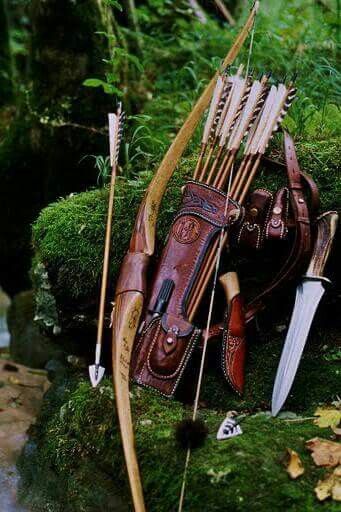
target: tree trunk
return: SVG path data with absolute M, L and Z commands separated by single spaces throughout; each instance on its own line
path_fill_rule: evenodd
M 107 122 L 107 112 L 112 109 L 113 98 L 104 94 L 101 89 L 85 87 L 83 83 L 86 78 L 97 77 L 102 78 L 105 72 L 103 59 L 109 56 L 108 39 L 95 33 L 99 31 L 108 32 L 110 16 L 100 0 L 31 0 L 31 19 L 32 33 L 30 49 L 30 66 L 31 90 L 23 102 L 0 149 L 0 283 L 12 293 L 28 285 L 28 271 L 30 264 L 30 226 L 42 207 L 54 200 L 71 192 L 83 190 L 96 183 L 97 175 L 93 160 L 85 157 L 92 154 L 105 154 L 109 148 L 104 130 Z
M 9 102 L 12 97 L 12 66 L 9 42 L 9 33 L 8 20 L 7 1 L 5 0 L 0 0 L 0 106 L 1 106 Z

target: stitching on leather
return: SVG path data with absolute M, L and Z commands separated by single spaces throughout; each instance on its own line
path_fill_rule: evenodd
M 261 230 L 260 225 L 256 223 L 252 224 L 248 221 L 246 221 L 242 226 L 239 232 L 238 239 L 238 243 L 242 242 L 241 241 L 241 238 L 245 230 L 252 232 L 257 229 L 257 237 L 256 248 L 258 249 L 260 246 L 261 234 Z
M 212 186 L 195 180 L 188 180 L 185 185 L 185 186 L 192 183 L 201 188 L 205 188 L 205 189 L 213 191 L 221 196 L 226 199 L 226 196 L 227 194 L 223 192 L 223 191 Z
M 266 237 L 267 239 L 267 229 L 270 217 L 271 212 L 273 207 L 274 201 L 274 196 L 271 192 L 271 198 L 267 212 L 266 216 L 265 221 L 264 227 L 261 240 L 262 240 L 262 243 Z
M 152 390 L 158 394 L 166 398 L 172 398 L 180 381 L 189 359 L 192 354 L 201 334 L 201 330 L 195 329 L 191 337 L 189 344 L 188 343 L 189 351 L 187 348 L 187 354 L 185 360 L 184 360 L 180 369 L 180 372 L 169 394 L 163 392 L 153 386 L 142 381 L 142 374 L 146 365 L 144 365 L 139 375 L 136 379 L 136 382 L 143 387 L 147 388 Z
M 195 210 L 188 207 L 188 208 L 181 209 L 179 213 L 174 217 L 173 226 L 177 220 L 181 217 L 185 215 L 190 215 L 198 217 L 215 226 L 219 228 L 225 228 L 233 225 L 240 219 L 241 215 L 242 208 L 238 205 L 236 205 L 236 209 L 239 215 L 227 217 L 224 222 L 219 221 L 215 221 L 210 217 L 198 212 Z
M 187 353 L 190 347 L 191 338 L 192 338 L 193 334 L 192 335 L 188 344 L 186 348 L 176 371 L 169 375 L 165 376 L 158 373 L 153 370 L 150 363 L 152 352 L 158 340 L 160 333 L 161 328 L 162 330 L 161 322 L 157 328 L 150 347 L 148 353 L 146 363 L 149 372 L 155 377 L 162 380 L 170 380 L 174 378 L 179 372 L 186 359 Z
M 224 376 L 234 391 L 240 396 L 241 396 L 241 394 L 240 390 L 236 387 L 229 374 L 226 367 L 225 362 L 226 351 L 228 350 L 228 342 L 230 334 L 230 330 L 225 328 L 224 330 L 223 337 L 223 344 L 222 351 L 221 364 Z M 226 325 L 228 325 L 230 320 L 230 317 L 226 315 Z

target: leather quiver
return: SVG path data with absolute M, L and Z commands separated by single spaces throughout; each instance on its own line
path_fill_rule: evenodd
M 240 293 L 233 297 L 230 304 L 225 318 L 221 356 L 222 369 L 226 379 L 233 389 L 240 395 L 242 394 L 244 389 L 245 371 L 246 347 L 245 318 L 244 304 Z
M 168 238 L 160 258 L 153 280 L 143 321 L 136 339 L 132 361 L 132 378 L 140 385 L 153 388 L 166 397 L 173 396 L 192 352 L 200 338 L 202 332 L 188 321 L 186 305 L 208 250 L 221 231 L 236 223 L 242 216 L 243 210 L 237 203 L 230 199 L 225 213 L 226 195 L 218 189 L 191 180 L 184 187 L 181 207 L 172 224 Z M 172 291 L 163 311 L 155 311 L 163 285 L 166 281 L 172 283 Z

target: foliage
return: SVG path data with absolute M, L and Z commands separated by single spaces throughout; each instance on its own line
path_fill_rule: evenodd
M 239 28 L 219 28 L 211 19 L 205 26 L 195 21 L 184 8 L 185 2 L 170 2 L 151 0 L 138 8 L 144 50 L 142 63 L 144 71 L 140 78 L 141 90 L 145 89 L 146 97 L 142 112 L 147 118 L 132 118 L 130 133 L 141 126 L 144 132 L 148 131 L 148 136 L 140 145 L 139 158 L 135 158 L 133 170 L 126 160 L 126 172 L 135 174 L 160 160 L 169 142 L 182 122 L 208 78 L 217 67 L 236 34 Z M 306 2 L 303 7 L 300 0 L 273 2 L 264 0 L 257 19 L 251 63 L 257 73 L 271 69 L 274 79 L 289 78 L 297 72 L 298 97 L 291 110 L 287 124 L 294 135 L 304 138 L 316 135 L 323 138 L 340 136 L 340 113 L 337 106 L 340 95 L 340 71 L 335 67 L 337 47 L 337 20 L 333 12 L 325 11 L 316 3 Z M 247 45 L 235 64 L 234 69 L 246 60 L 248 50 Z M 198 144 L 198 134 L 190 147 L 190 151 Z M 153 138 L 160 142 L 153 145 Z M 175 16 L 177 11 L 182 16 Z
M 37 425 L 31 429 L 31 439 L 19 463 L 23 480 L 22 500 L 34 511 L 69 512 L 103 510 L 129 510 L 129 496 L 115 418 L 111 381 L 105 380 L 98 389 L 91 389 L 89 382 L 79 378 L 54 383 L 50 391 Z M 312 512 L 317 510 L 313 487 L 324 471 L 314 466 L 304 442 L 315 436 L 328 435 L 312 422 L 296 416 L 273 420 L 267 412 L 252 413 L 241 417 L 242 435 L 224 442 L 216 442 L 215 434 L 227 410 L 201 409 L 201 416 L 208 426 L 209 436 L 204 446 L 193 452 L 188 476 L 185 511 L 200 512 L 204 503 L 207 512 L 232 508 L 238 512 L 244 511 L 247 503 L 248 509 L 258 512 L 265 510 L 278 511 L 286 510 Z M 174 425 L 188 414 L 178 402 L 167 402 L 150 391 L 134 388 L 132 392 L 132 402 L 136 426 L 136 444 L 143 477 L 147 508 L 152 512 L 175 510 L 180 489 L 185 453 L 179 449 L 174 437 Z M 298 452 L 306 469 L 305 473 L 298 481 L 290 481 L 282 463 L 287 446 Z M 328 503 L 321 508 L 333 512 L 338 509 L 337 504 Z M 118 488 L 126 506 L 117 497 Z
M 212 18 L 203 26 L 193 16 L 185 0 L 147 0 L 138 4 L 137 15 L 140 29 L 138 33 L 124 22 L 115 0 L 109 2 L 113 7 L 113 30 L 103 30 L 99 36 L 106 38 L 112 47 L 109 55 L 104 55 L 106 71 L 89 75 L 85 83 L 92 92 L 122 93 L 129 116 L 121 162 L 123 171 L 117 182 L 110 287 L 111 296 L 122 257 L 127 247 L 136 211 L 153 172 L 193 103 L 230 45 L 238 29 L 219 24 Z M 190 468 L 186 506 L 192 512 L 202 510 L 204 502 L 207 512 L 229 508 L 239 511 L 287 510 L 313 512 L 317 508 L 312 488 L 322 473 L 310 464 L 304 441 L 321 432 L 311 421 L 272 420 L 267 413 L 276 366 L 281 348 L 279 336 L 274 333 L 275 314 L 269 313 L 271 328 L 262 330 L 262 340 L 250 342 L 245 396 L 240 400 L 228 389 L 219 373 L 212 370 L 206 374 L 203 389 L 201 415 L 210 428 L 208 443 L 194 454 Z M 105 380 L 99 389 L 92 390 L 83 375 L 74 375 L 69 379 L 56 381 L 48 394 L 38 424 L 31 429 L 29 442 L 21 459 L 23 479 L 22 498 L 35 511 L 70 512 L 102 510 L 125 510 L 129 495 L 113 406 L 114 399 L 109 381 Z M 275 80 L 298 71 L 298 97 L 285 124 L 295 135 L 302 169 L 311 171 L 321 188 L 323 208 L 340 207 L 340 182 L 338 174 L 340 114 L 337 104 L 340 74 L 334 65 L 337 39 L 336 17 L 316 2 L 263 0 L 256 28 L 254 48 L 251 63 L 257 73 L 271 68 Z M 33 226 L 34 264 L 46 269 L 58 312 L 63 315 L 87 312 L 93 319 L 100 278 L 108 191 L 105 187 L 57 200 L 43 210 Z M 178 402 L 167 403 L 153 393 L 134 388 L 132 395 L 137 434 L 137 446 L 149 511 L 162 512 L 176 507 L 185 459 L 174 444 L 173 427 L 188 411 Z M 303 360 L 287 406 L 310 416 L 319 402 L 335 399 L 339 375 L 336 345 L 338 334 L 330 330 L 317 330 Z M 194 168 L 199 139 L 199 130 L 193 139 L 164 199 L 159 220 L 158 237 L 164 240 L 179 199 L 180 186 Z M 215 432 L 226 411 L 233 408 L 245 415 L 242 425 L 244 434 L 226 443 L 216 443 Z M 290 481 L 280 461 L 288 446 L 298 452 L 308 470 L 297 482 Z M 275 188 L 279 177 L 263 172 L 258 183 Z M 106 174 L 106 156 L 94 155 L 100 180 Z M 282 157 L 278 137 L 271 148 L 272 156 Z M 284 295 L 281 322 L 285 322 L 289 303 L 288 296 Z M 233 68 L 246 61 L 247 46 Z M 134 48 L 137 36 L 142 43 L 140 53 Z M 336 511 L 336 505 L 322 504 L 323 509 Z M 116 496 L 119 491 L 125 503 Z
M 46 268 L 53 287 L 53 291 L 60 306 L 67 304 L 73 304 L 74 313 L 85 304 L 89 305 L 96 296 L 96 291 L 101 275 L 102 248 L 105 234 L 103 228 L 107 212 L 108 188 L 102 188 L 79 194 L 75 194 L 50 205 L 44 209 L 33 227 L 33 244 L 37 254 L 35 265 L 40 261 L 46 263 Z M 115 190 L 115 221 L 112 234 L 111 289 L 114 285 L 117 274 L 123 255 L 127 249 L 136 211 L 151 177 L 151 172 L 141 173 L 139 181 L 118 178 Z M 173 186 L 165 199 L 165 205 L 159 220 L 160 231 L 159 235 L 165 239 L 170 219 L 175 210 L 179 197 L 179 185 L 184 179 L 177 175 L 172 183 L 178 184 Z M 181 173 L 186 173 L 186 166 Z

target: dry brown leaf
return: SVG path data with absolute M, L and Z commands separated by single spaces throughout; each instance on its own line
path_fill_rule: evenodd
M 332 490 L 332 496 L 333 500 L 337 501 L 341 501 L 341 466 L 338 466 L 334 471 L 334 484 Z
M 323 501 L 331 496 L 333 500 L 337 501 L 341 501 L 341 466 L 338 466 L 332 473 L 328 474 L 324 480 L 319 480 L 317 485 L 315 488 L 315 492 L 317 497 L 319 501 Z
M 341 445 L 340 443 L 318 438 L 314 438 L 306 442 L 306 448 L 312 452 L 312 457 L 314 461 L 317 466 L 334 467 L 341 463 Z
M 292 479 L 296 479 L 303 474 L 305 470 L 304 469 L 302 462 L 297 452 L 289 448 L 287 448 L 287 452 L 289 456 L 287 462 L 286 469 L 289 475 Z
M 332 429 L 334 433 L 337 437 L 341 437 L 341 427 L 336 427 L 338 428 L 332 428 Z
M 326 407 L 320 407 L 315 411 L 314 415 L 319 417 L 313 422 L 321 428 L 329 428 L 327 427 L 337 428 L 341 421 L 341 410 L 336 408 Z
M 14 376 L 10 376 L 8 379 L 8 381 L 10 384 L 19 385 L 21 384 L 21 382 L 18 378 Z

